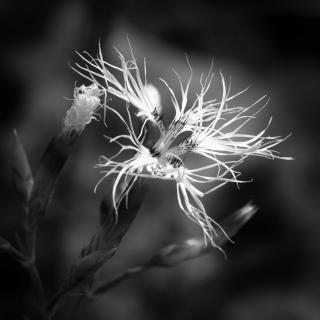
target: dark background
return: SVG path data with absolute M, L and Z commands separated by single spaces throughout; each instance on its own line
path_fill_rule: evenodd
M 251 159 L 241 169 L 245 179 L 254 178 L 252 183 L 242 184 L 239 191 L 235 185 L 229 185 L 208 196 L 205 203 L 211 216 L 219 219 L 252 199 L 260 208 L 258 213 L 235 237 L 236 244 L 226 246 L 227 260 L 218 252 L 167 270 L 154 270 L 122 284 L 94 302 L 73 306 L 70 302 L 55 319 L 128 319 L 133 320 L 156 319 L 213 319 L 218 320 L 283 319 L 320 319 L 320 225 L 319 160 L 320 70 L 319 47 L 320 5 L 317 1 L 270 1 L 262 3 L 255 1 L 54 1 L 45 3 L 13 0 L 0 2 L 1 57 L 0 68 L 1 90 L 0 144 L 1 148 L 1 208 L 0 231 L 2 236 L 14 240 L 13 232 L 21 226 L 21 209 L 11 181 L 9 157 L 13 127 L 17 128 L 34 169 L 48 141 L 59 130 L 62 118 L 71 103 L 63 97 L 72 98 L 74 83 L 87 83 L 67 66 L 80 61 L 75 52 L 86 50 L 95 55 L 101 40 L 106 60 L 119 63 L 111 47 L 127 50 L 127 34 L 131 39 L 137 59 L 147 58 L 149 82 L 159 86 L 158 76 L 165 77 L 177 91 L 177 82 L 173 76 L 172 66 L 186 76 L 187 67 L 184 52 L 189 56 L 196 78 L 207 70 L 213 57 L 215 72 L 221 69 L 226 76 L 231 75 L 234 91 L 251 86 L 245 97 L 250 104 L 266 93 L 271 98 L 269 105 L 254 122 L 254 129 L 262 129 L 272 114 L 274 120 L 269 131 L 270 135 L 293 135 L 277 148 L 283 155 L 295 157 L 294 161 Z M 108 129 L 99 123 L 88 127 L 77 144 L 74 152 L 63 172 L 46 219 L 41 223 L 38 241 L 38 265 L 49 297 L 57 289 L 83 245 L 87 243 L 98 224 L 99 203 L 110 182 L 103 183 L 96 195 L 92 192 L 100 174 L 93 167 L 100 154 L 110 155 L 114 151 L 102 136 L 106 132 L 114 135 L 120 123 L 111 117 Z M 156 249 L 166 244 L 184 239 L 201 232 L 178 211 L 174 184 L 157 182 L 152 187 L 140 213 L 126 237 L 114 261 L 102 271 L 102 276 L 108 277 L 148 259 Z M 18 319 L 30 296 L 30 282 L 27 276 L 11 258 L 2 253 L 0 257 L 0 319 Z M 166 92 L 160 87 L 165 111 L 171 108 Z

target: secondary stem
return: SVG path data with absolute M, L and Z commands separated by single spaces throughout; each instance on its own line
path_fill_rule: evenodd
M 89 296 L 95 297 L 97 295 L 104 293 L 108 291 L 123 281 L 139 274 L 144 272 L 148 270 L 152 267 L 150 264 L 143 264 L 143 265 L 135 267 L 130 268 L 124 272 L 115 277 L 111 280 L 99 286 L 95 289 L 94 288 L 91 294 L 89 292 Z
M 46 299 L 45 294 L 40 276 L 37 268 L 35 263 L 36 257 L 36 245 L 37 225 L 30 222 L 29 210 L 27 206 L 25 206 L 25 220 L 24 225 L 25 237 L 23 245 L 22 242 L 20 250 L 24 253 L 25 260 L 22 264 L 24 268 L 28 271 L 34 291 L 35 297 L 36 297 L 38 306 L 37 306 L 43 320 L 47 320 L 48 318 L 45 311 Z

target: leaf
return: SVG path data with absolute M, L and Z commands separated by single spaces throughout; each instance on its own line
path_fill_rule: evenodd
M 1 237 L 0 238 L 0 250 L 1 250 L 7 253 L 14 259 L 17 261 L 23 266 L 25 265 L 26 261 L 25 257 L 24 257 L 20 251 L 18 251 L 14 246 L 13 247 L 9 241 Z
M 83 257 L 79 257 L 75 265 L 72 267 L 69 278 L 69 284 L 67 284 L 67 287 L 72 288 L 73 292 L 77 287 L 81 287 L 84 285 L 89 281 L 90 281 L 94 274 L 104 262 L 114 255 L 115 248 L 108 250 L 108 252 L 99 250 L 100 251 L 95 251 Z
M 0 238 L 0 249 L 7 251 L 8 250 L 11 248 L 11 244 L 5 239 L 1 237 Z
M 77 136 L 72 139 L 67 139 L 63 136 L 57 136 L 51 140 L 43 154 L 35 174 L 35 180 L 30 201 L 30 225 L 35 224 L 40 217 L 44 216 L 51 199 L 55 186 L 57 180 L 72 151 L 74 143 L 75 143 Z
M 20 139 L 16 130 L 13 130 L 14 135 L 14 139 L 12 153 L 12 174 L 15 187 L 17 191 L 21 197 L 23 202 L 26 203 L 29 201 L 34 181 L 31 169 L 28 160 L 25 150 Z

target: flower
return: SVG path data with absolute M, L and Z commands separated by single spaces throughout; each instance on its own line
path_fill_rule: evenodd
M 79 87 L 75 87 L 74 92 L 74 99 L 72 104 L 70 108 L 66 113 L 65 117 L 63 121 L 63 134 L 69 134 L 74 131 L 78 134 L 81 134 L 84 129 L 86 125 L 90 123 L 92 119 L 96 119 L 96 111 L 100 104 L 100 97 L 104 90 L 99 89 L 97 85 L 93 83 L 87 87 L 83 85 Z
M 193 101 L 189 102 L 189 89 L 192 77 L 192 69 L 187 58 L 190 75 L 185 85 L 178 73 L 174 71 L 179 82 L 181 94 L 181 100 L 179 100 L 173 90 L 164 79 L 160 79 L 168 90 L 175 111 L 175 115 L 170 124 L 166 126 L 161 119 L 160 96 L 156 88 L 147 83 L 146 76 L 146 65 L 144 61 L 144 81 L 142 81 L 136 60 L 131 49 L 131 58 L 128 60 L 117 50 L 122 66 L 114 66 L 104 60 L 99 46 L 99 56 L 95 59 L 88 54 L 80 55 L 86 63 L 85 67 L 78 65 L 77 72 L 89 79 L 109 93 L 122 99 L 126 102 L 127 116 L 123 116 L 119 111 L 105 104 L 104 107 L 118 116 L 125 125 L 127 133 L 112 138 L 107 137 L 110 141 L 118 144 L 120 148 L 119 152 L 112 157 L 101 156 L 97 167 L 102 168 L 103 177 L 101 181 L 112 174 L 117 174 L 113 188 L 113 203 L 116 208 L 116 194 L 121 180 L 132 176 L 135 180 L 139 177 L 174 181 L 176 185 L 177 198 L 179 206 L 184 213 L 201 227 L 204 235 L 205 243 L 209 243 L 213 246 L 218 247 L 214 240 L 217 233 L 223 231 L 216 221 L 208 216 L 202 201 L 203 197 L 229 182 L 240 183 L 244 181 L 238 179 L 240 173 L 234 169 L 249 156 L 260 156 L 272 159 L 276 158 L 290 160 L 290 157 L 280 157 L 273 148 L 286 138 L 265 136 L 266 131 L 270 124 L 271 119 L 265 129 L 254 135 L 243 132 L 246 124 L 256 116 L 258 112 L 265 107 L 268 101 L 265 96 L 261 98 L 248 107 L 230 107 L 236 97 L 248 90 L 246 89 L 231 95 L 231 85 L 227 86 L 224 76 L 220 73 L 222 88 L 221 97 L 209 100 L 206 97 L 211 85 L 213 77 L 212 65 L 206 76 L 202 75 L 200 79 L 200 90 Z M 151 146 L 145 146 L 144 141 L 146 130 L 145 123 L 150 120 L 160 133 L 156 142 Z M 138 134 L 134 128 L 129 107 L 132 104 L 138 111 L 136 115 L 143 118 L 143 124 Z M 117 160 L 119 155 L 129 150 L 134 153 L 124 161 Z M 199 159 L 196 166 L 188 164 L 188 158 L 191 154 L 196 155 Z M 120 73 L 123 84 L 115 77 L 114 72 Z M 259 103 L 265 101 L 257 111 L 251 112 Z M 105 83 L 100 83 L 101 78 Z M 126 194 L 131 191 L 127 189 Z

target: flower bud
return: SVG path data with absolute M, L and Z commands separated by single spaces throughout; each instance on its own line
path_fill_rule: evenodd
M 181 244 L 172 244 L 167 246 L 160 250 L 158 254 L 152 258 L 150 262 L 152 266 L 163 267 L 171 267 L 182 262 L 186 260 L 192 259 L 201 255 L 207 250 L 203 238 L 199 239 L 195 238 L 192 238 L 187 240 Z
M 102 93 L 102 89 L 101 91 L 95 83 L 91 85 L 86 87 L 87 86 L 76 87 L 74 91 L 74 100 L 72 105 L 67 112 L 63 122 L 63 133 L 66 134 L 76 131 L 79 135 L 83 131 L 86 125 L 90 123 L 92 119 L 96 119 L 95 116 L 95 112 L 100 104 L 100 99 L 99 97 Z

